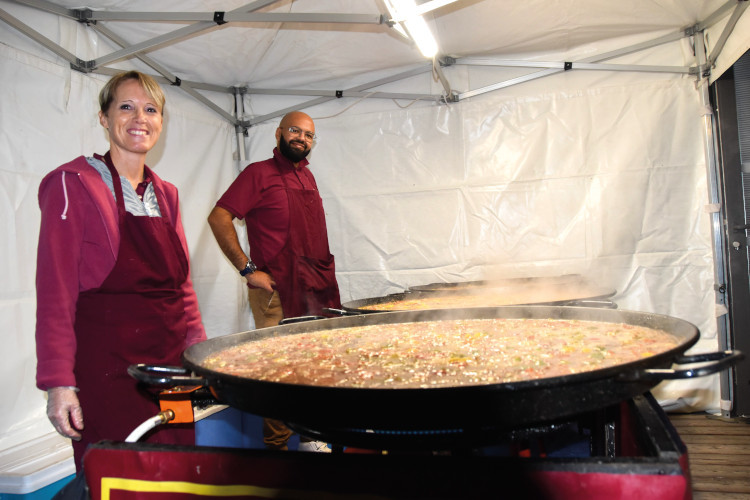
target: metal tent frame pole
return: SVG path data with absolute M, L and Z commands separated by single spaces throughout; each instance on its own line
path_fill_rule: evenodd
M 245 125 L 252 126 L 283 115 L 290 111 L 302 109 L 333 100 L 345 96 L 355 96 L 360 95 L 366 97 L 377 97 L 384 94 L 378 92 L 370 92 L 369 94 L 363 91 L 379 86 L 412 77 L 432 70 L 432 65 L 423 65 L 416 68 L 388 77 L 354 87 L 346 90 L 338 91 L 334 91 L 332 96 L 330 91 L 325 93 L 327 97 L 322 97 L 291 107 L 279 110 L 275 112 L 257 117 L 246 122 Z M 441 96 L 425 94 L 385 94 L 389 98 L 394 95 L 401 96 L 400 98 L 408 98 L 403 96 L 409 96 L 413 99 L 417 98 L 421 99 L 438 100 Z M 248 89 L 248 93 L 256 93 L 252 90 Z M 274 89 L 269 93 L 278 93 Z
M 713 49 L 711 53 L 708 57 L 707 62 L 710 67 L 714 66 L 719 54 L 723 49 L 729 36 L 738 22 L 740 17 L 748 7 L 750 4 L 747 0 L 733 0 L 724 5 L 728 8 L 732 6 L 732 4 L 736 4 L 728 22 Z
M 702 31 L 694 35 L 694 49 L 697 62 L 702 71 L 697 80 L 697 85 L 703 110 L 703 136 L 708 194 L 708 203 L 705 208 L 710 217 L 714 271 L 714 282 L 717 330 L 720 348 L 725 350 L 731 348 L 731 339 L 728 316 L 730 299 L 726 293 L 726 263 L 724 258 L 725 246 L 723 236 L 722 205 L 723 203 L 719 186 L 719 178 L 717 156 L 718 149 L 715 116 L 710 102 L 709 87 L 710 67 L 707 63 L 707 59 L 704 35 Z M 729 416 L 733 403 L 733 385 L 730 380 L 734 373 L 731 368 L 720 373 L 720 385 L 721 395 L 720 406 L 723 417 Z
M 551 62 L 519 61 L 490 58 L 467 57 L 455 59 L 452 63 L 474 66 L 520 67 L 533 68 L 546 68 L 540 71 L 517 77 L 501 82 L 459 94 L 458 99 L 465 99 L 493 91 L 571 70 L 575 69 L 582 70 L 629 71 L 675 73 L 681 73 L 685 74 L 695 72 L 695 68 L 676 66 L 660 66 L 609 64 L 602 64 L 601 62 L 617 57 L 681 39 L 690 35 L 685 31 L 680 31 L 651 40 L 613 51 L 583 59 L 577 62 Z
M 712 251 L 714 262 L 714 282 L 717 330 L 720 348 L 726 350 L 733 348 L 733 343 L 729 313 L 731 297 L 727 293 L 727 280 L 728 272 L 726 258 L 726 247 L 724 225 L 722 217 L 724 200 L 721 195 L 719 175 L 718 156 L 719 150 L 716 117 L 710 100 L 709 81 L 712 69 L 729 36 L 735 27 L 740 17 L 749 5 L 748 0 L 731 0 L 710 17 L 714 22 L 723 16 L 729 8 L 735 7 L 710 55 L 707 52 L 704 33 L 708 20 L 697 26 L 698 30 L 693 35 L 694 49 L 698 70 L 697 88 L 704 111 L 703 116 L 703 134 L 708 194 L 707 210 L 711 218 Z M 720 388 L 721 394 L 720 407 L 723 417 L 731 418 L 734 407 L 734 366 L 720 373 Z
M 270 89 L 239 87 L 244 95 L 274 95 L 311 96 L 315 98 L 297 105 L 293 109 L 304 109 L 341 98 L 374 98 L 454 102 L 570 70 L 603 71 L 652 72 L 679 74 L 699 74 L 699 67 L 604 64 L 603 61 L 688 37 L 719 21 L 731 13 L 727 26 L 707 62 L 713 64 L 737 21 L 749 4 L 747 0 L 729 0 L 703 21 L 695 26 L 648 41 L 576 61 L 540 62 L 507 60 L 483 57 L 437 57 L 422 67 L 345 90 Z M 1 9 L 0 18 L 69 62 L 74 69 L 84 72 L 111 74 L 115 72 L 104 65 L 132 57 L 136 57 L 151 67 L 171 85 L 179 86 L 187 93 L 220 115 L 234 126 L 250 127 L 261 122 L 281 116 L 293 108 L 287 108 L 248 120 L 239 120 L 200 94 L 198 90 L 215 91 L 234 95 L 237 87 L 216 85 L 182 80 L 149 57 L 144 52 L 171 44 L 232 22 L 319 23 L 376 24 L 388 26 L 387 16 L 302 13 L 260 13 L 252 12 L 277 2 L 277 0 L 257 0 L 228 12 L 110 12 L 87 9 L 67 9 L 45 0 L 12 0 L 12 1 L 85 23 L 123 48 L 92 61 L 83 61 Z M 458 93 L 453 91 L 444 69 L 453 65 L 541 68 L 541 70 L 477 89 L 473 89 Z M 130 46 L 99 21 L 169 21 L 194 23 L 159 36 Z M 399 93 L 372 90 L 382 85 L 402 80 L 429 71 L 436 76 L 445 91 L 441 94 Z

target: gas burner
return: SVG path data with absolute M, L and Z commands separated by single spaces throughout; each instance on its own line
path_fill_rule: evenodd
M 506 429 L 490 427 L 445 429 L 372 429 L 350 428 L 331 428 L 287 422 L 287 426 L 298 434 L 340 446 L 378 450 L 385 450 L 398 452 L 451 451 L 459 453 L 481 454 L 483 448 L 503 446 L 513 448 L 521 444 L 542 439 L 552 442 L 563 440 L 570 440 L 572 436 L 578 436 L 582 440 L 589 440 L 587 430 L 582 428 L 581 423 L 588 418 L 580 418 L 519 429 Z

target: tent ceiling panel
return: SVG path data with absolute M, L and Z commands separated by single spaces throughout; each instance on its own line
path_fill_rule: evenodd
M 462 9 L 458 3 L 450 15 L 436 17 L 436 35 L 444 53 L 461 55 L 500 54 L 533 56 L 555 52 L 564 53 L 572 51 L 579 47 L 638 34 L 649 34 L 678 30 L 693 25 L 708 15 L 724 2 L 697 2 L 689 0 L 685 2 L 660 1 L 608 2 L 568 2 L 564 1 L 542 2 L 503 2 L 503 6 L 499 8 L 496 2 L 481 2 Z M 470 26 L 472 36 L 464 36 L 455 26 Z
M 715 40 L 718 42 L 727 30 L 727 25 L 735 19 L 730 17 L 723 19 L 706 29 L 706 35 L 710 50 L 715 62 L 711 75 L 711 81 L 713 82 L 738 60 L 742 55 L 750 49 L 750 15 L 748 15 L 747 10 L 749 3 L 746 1 L 740 3 L 735 10 L 744 9 L 743 13 L 731 30 L 732 35 L 745 34 L 741 36 L 729 36 L 726 42 L 717 55 L 714 55 Z
M 143 67 L 140 58 L 170 81 L 198 82 L 229 91 L 234 87 L 270 93 L 305 95 L 307 91 L 324 91 L 324 96 L 313 97 L 312 103 L 325 102 L 337 91 L 352 91 L 347 97 L 360 98 L 356 91 L 371 91 L 378 87 L 366 84 L 389 74 L 396 75 L 410 68 L 429 66 L 415 46 L 389 26 L 387 9 L 381 0 L 348 1 L 344 0 L 169 0 L 156 3 L 149 0 L 91 0 L 83 7 L 78 0 L 0 0 L 0 9 L 20 6 L 27 10 L 17 18 L 87 63 L 86 70 L 102 71 L 107 67 Z M 616 62 L 603 59 L 601 55 L 654 40 L 686 38 L 689 30 L 706 22 L 726 24 L 732 13 L 742 27 L 748 22 L 737 6 L 748 3 L 736 0 L 634 0 L 630 2 L 541 0 L 514 1 L 458 0 L 424 15 L 438 42 L 441 57 L 470 60 L 477 57 L 543 62 L 560 65 L 566 62 Z M 109 35 L 80 49 L 69 29 L 53 26 L 37 27 L 27 13 L 37 8 L 69 19 L 84 18 L 78 29 Z M 673 61 L 630 60 L 626 63 L 645 65 L 639 71 L 681 72 L 693 64 L 692 55 L 680 50 Z M 451 76 L 446 70 L 435 72 L 434 99 L 453 91 L 466 98 L 506 86 L 502 83 L 485 89 L 452 88 Z M 749 42 L 747 31 L 726 41 L 735 53 Z M 572 69 L 597 70 L 609 68 L 580 65 Z M 728 34 L 715 30 L 716 41 Z M 424 94 L 424 87 L 406 94 Z M 546 68 L 551 75 L 559 72 Z

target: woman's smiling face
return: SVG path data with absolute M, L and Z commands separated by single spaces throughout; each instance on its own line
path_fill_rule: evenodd
M 161 133 L 163 120 L 162 110 L 154 99 L 149 96 L 138 80 L 130 79 L 124 81 L 117 87 L 114 98 L 106 114 L 99 112 L 100 124 L 109 130 L 111 149 L 117 148 L 122 152 L 145 154 L 155 145 Z

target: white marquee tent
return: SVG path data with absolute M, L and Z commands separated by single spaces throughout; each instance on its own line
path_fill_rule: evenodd
M 243 283 L 218 249 L 205 220 L 214 203 L 246 163 L 270 157 L 279 118 L 285 111 L 301 108 L 314 118 L 319 138 L 310 159 L 323 197 L 343 301 L 378 296 L 430 282 L 581 273 L 614 288 L 619 308 L 669 314 L 696 323 L 702 338 L 692 352 L 715 351 L 724 307 L 715 298 L 716 244 L 712 229 L 717 217 L 713 175 L 715 164 L 706 87 L 750 48 L 750 17 L 745 0 L 540 1 L 460 0 L 434 7 L 423 15 L 438 42 L 439 54 L 430 62 L 392 26 L 386 5 L 378 0 L 91 0 L 85 4 L 72 0 L 0 0 L 0 134 L 2 229 L 6 235 L 0 249 L 5 284 L 0 299 L 4 352 L 0 452 L 54 432 L 45 417 L 45 396 L 34 386 L 35 258 L 39 219 L 36 188 L 45 173 L 76 156 L 107 151 L 107 139 L 97 120 L 96 95 L 109 75 L 119 69 L 137 69 L 161 77 L 168 97 L 161 144 L 149 156 L 149 166 L 179 187 L 194 279 L 207 332 L 211 337 L 252 329 Z M 717 410 L 721 404 L 717 376 L 662 384 L 655 393 L 665 408 Z

